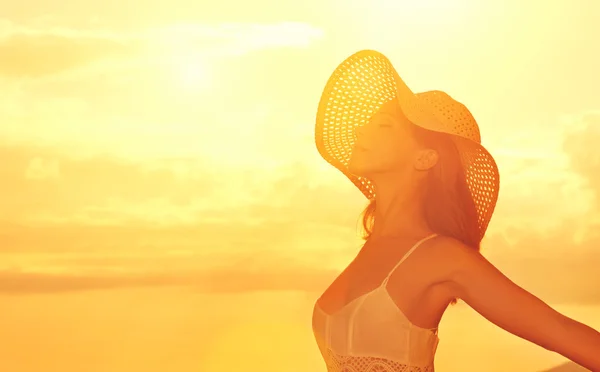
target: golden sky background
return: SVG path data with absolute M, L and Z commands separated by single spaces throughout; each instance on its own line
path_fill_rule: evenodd
M 227 357 L 227 344 L 238 353 L 258 331 L 273 369 L 250 350 L 242 367 L 260 366 L 264 372 L 324 369 L 308 327 L 312 302 L 358 249 L 357 218 L 366 201 L 351 183 L 319 157 L 313 139 L 316 108 L 327 78 L 341 61 L 359 49 L 377 49 L 388 56 L 413 91 L 442 89 L 468 106 L 480 124 L 483 143 L 496 158 L 501 172 L 500 198 L 482 252 L 509 277 L 553 305 L 567 307 L 582 320 L 600 327 L 600 250 L 600 146 L 600 48 L 600 3 L 594 0 L 485 2 L 473 0 L 385 0 L 229 1 L 217 2 L 180 0 L 97 2 L 25 0 L 1 5 L 0 28 L 0 248 L 0 326 L 12 337 L 0 342 L 0 360 L 12 371 L 80 371 L 152 371 L 226 371 L 242 358 Z M 437 367 L 442 372 L 462 364 L 479 371 L 492 358 L 502 358 L 505 367 L 543 368 L 562 360 L 500 333 L 489 333 L 513 346 L 463 342 L 458 334 L 499 331 L 468 315 L 449 315 L 447 342 L 442 336 Z M 274 356 L 269 343 L 283 335 L 287 349 Z M 480 359 L 467 362 L 451 355 L 469 355 L 478 344 Z

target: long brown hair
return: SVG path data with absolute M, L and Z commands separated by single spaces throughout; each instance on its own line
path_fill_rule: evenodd
M 438 163 L 428 171 L 425 182 L 426 192 L 423 202 L 425 217 L 430 228 L 436 233 L 459 240 L 467 246 L 479 251 L 481 241 L 479 233 L 478 216 L 475 204 L 471 195 L 457 148 L 449 135 L 427 130 L 412 124 L 415 137 L 420 144 L 428 148 L 438 151 Z M 375 222 L 376 202 L 373 198 L 362 213 L 363 239 L 367 239 L 371 236 Z M 455 299 L 452 304 L 456 303 Z

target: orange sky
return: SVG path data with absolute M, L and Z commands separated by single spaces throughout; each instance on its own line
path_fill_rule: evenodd
M 516 282 L 582 320 L 600 327 L 600 271 L 600 202 L 600 167 L 599 36 L 600 3 L 592 0 L 485 3 L 477 0 L 398 0 L 252 1 L 196 2 L 187 0 L 96 2 L 25 0 L 3 4 L 0 16 L 0 174 L 4 193 L 0 194 L 0 300 L 0 329 L 9 329 L 10 341 L 0 342 L 0 361 L 11 371 L 47 371 L 78 371 L 92 359 L 97 371 L 148 371 L 168 364 L 178 371 L 222 372 L 230 368 L 223 344 L 239 351 L 256 330 L 273 329 L 253 344 L 271 351 L 268 340 L 283 336 L 282 353 L 272 361 L 274 371 L 296 371 L 292 368 L 323 368 L 307 322 L 313 301 L 354 254 L 360 242 L 354 228 L 365 201 L 353 185 L 318 156 L 313 138 L 315 112 L 322 88 L 336 65 L 360 48 L 378 49 L 388 56 L 414 91 L 442 89 L 468 106 L 480 124 L 483 142 L 497 160 L 501 174 L 501 195 L 484 244 L 484 254 Z M 534 370 L 548 367 L 563 360 L 502 333 L 459 306 L 445 318 L 437 368 L 443 372 L 460 365 L 467 370 Z M 484 357 L 466 362 L 453 356 L 468 349 Z M 260 365 L 257 351 L 248 353 L 246 366 Z M 116 335 L 127 324 L 135 328 L 124 338 Z M 488 365 L 490 357 L 503 361 L 495 367 Z M 30 352 L 43 349 L 36 363 Z M 293 361 L 298 352 L 308 365 Z M 238 311 L 256 305 L 251 315 Z

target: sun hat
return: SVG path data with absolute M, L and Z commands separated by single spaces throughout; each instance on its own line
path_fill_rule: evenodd
M 319 103 L 316 120 L 315 133 L 316 146 L 321 156 L 351 180 L 370 201 L 375 198 L 374 185 L 366 178 L 353 175 L 348 171 L 348 164 L 356 138 L 355 129 L 366 124 L 375 113 L 387 102 L 396 98 L 404 114 L 412 123 L 425 129 L 448 134 L 454 143 L 460 155 L 468 187 L 477 210 L 480 239 L 483 238 L 496 204 L 499 190 L 499 174 L 497 166 L 491 154 L 482 146 L 478 124 L 466 106 L 454 99 L 445 92 L 436 90 L 414 94 L 401 78 L 387 57 L 381 53 L 373 50 L 362 50 L 350 56 L 336 68 L 326 84 Z

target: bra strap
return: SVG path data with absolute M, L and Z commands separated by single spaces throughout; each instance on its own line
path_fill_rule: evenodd
M 398 262 L 391 270 L 385 278 L 382 283 L 382 286 L 385 286 L 389 280 L 390 277 L 393 273 L 414 251 L 415 250 L 423 243 L 428 240 L 437 236 L 438 235 L 437 233 L 433 233 L 433 234 L 421 239 L 410 248 Z

